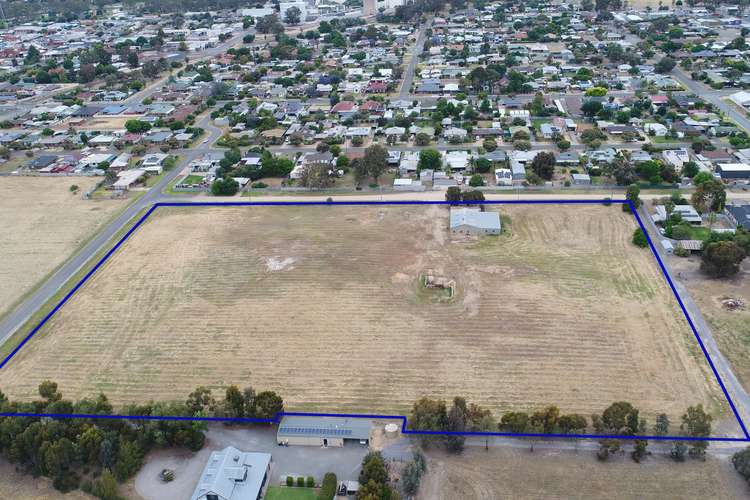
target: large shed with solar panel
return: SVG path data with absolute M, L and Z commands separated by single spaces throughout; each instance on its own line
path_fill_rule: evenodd
M 359 444 L 364 446 L 368 444 L 373 423 L 370 419 L 362 418 L 305 416 L 284 416 L 278 428 L 277 435 L 277 444 L 282 445 L 300 445 L 330 447 L 341 447 L 349 443 Z

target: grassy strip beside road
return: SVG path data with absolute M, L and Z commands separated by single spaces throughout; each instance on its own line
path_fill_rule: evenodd
M 5 313 L 0 314 L 0 322 L 4 320 L 6 316 L 16 309 L 16 308 L 25 301 L 38 290 L 40 286 L 46 282 L 66 264 L 71 258 L 77 254 L 94 239 L 101 229 L 105 227 L 118 217 L 134 203 L 144 195 L 145 191 L 141 192 L 132 192 L 132 198 L 120 209 L 111 215 L 100 227 L 95 230 L 83 241 L 77 247 L 70 255 L 67 259 L 54 268 L 41 279 L 29 290 L 20 297 L 7 309 Z M 2 352 L 1 345 L 0 347 L 0 353 Z
M 142 210 L 117 232 L 111 240 L 103 247 L 62 286 L 59 290 L 10 337 L 0 347 L 0 360 L 9 355 L 23 340 L 29 333 L 75 286 L 137 222 L 146 213 L 150 207 L 147 207 Z M 34 291 L 33 289 L 21 299 L 21 301 Z M 45 282 L 49 276 L 39 282 L 40 284 Z M 87 240 L 77 251 L 89 242 Z M 52 275 L 56 270 L 49 274 Z

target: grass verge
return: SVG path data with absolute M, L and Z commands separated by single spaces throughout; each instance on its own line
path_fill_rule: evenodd
M 0 346 L 0 359 L 3 359 L 11 353 L 23 340 L 28 334 L 72 289 L 104 256 L 135 224 L 146 212 L 151 207 L 147 207 L 140 211 L 132 218 L 83 266 L 72 276 L 70 277 L 60 289 L 15 332 L 4 342 Z M 50 275 L 57 271 L 57 269 L 39 283 L 42 284 Z M 82 248 L 88 241 L 81 246 Z M 81 249 L 79 248 L 75 253 Z

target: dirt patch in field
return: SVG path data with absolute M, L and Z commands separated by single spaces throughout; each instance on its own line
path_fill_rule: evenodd
M 651 457 L 641 464 L 636 464 L 628 456 L 615 458 L 606 463 L 598 462 L 592 452 L 557 452 L 540 450 L 530 453 L 527 449 L 491 448 L 488 452 L 479 447 L 468 447 L 462 456 L 451 456 L 438 452 L 428 452 L 428 471 L 423 478 L 417 500 L 436 500 L 506 498 L 541 499 L 583 499 L 596 498 L 619 499 L 672 499 L 695 498 L 730 499 L 741 498 L 747 496 L 747 486 L 728 462 L 710 458 L 705 462 L 690 461 L 679 465 L 664 457 Z
M 94 186 L 101 179 L 85 177 L 0 177 L 0 210 L 3 222 L 0 226 L 0 293 L 0 315 L 8 311 L 12 305 L 49 273 L 61 264 L 119 208 L 123 206 L 123 200 L 105 200 L 99 201 L 83 200 L 81 194 Z M 76 195 L 70 191 L 71 184 L 79 186 L 79 191 Z
M 442 207 L 315 207 L 161 208 L 19 354 L 0 374 L 0 387 L 12 397 L 32 399 L 41 380 L 54 379 L 68 398 L 104 391 L 115 403 L 183 398 L 199 384 L 219 389 L 231 383 L 279 391 L 290 410 L 405 413 L 420 396 L 450 398 L 459 394 L 498 413 L 511 409 L 536 409 L 549 403 L 584 414 L 599 412 L 616 400 L 630 400 L 648 416 L 665 411 L 677 422 L 687 406 L 700 402 L 719 412 L 718 391 L 651 253 L 630 244 L 635 221 L 616 207 L 501 206 L 500 211 L 512 221 L 512 233 L 453 244 L 448 234 L 448 210 Z M 428 301 L 421 297 L 418 277 L 426 268 L 456 281 L 455 301 Z M 282 270 L 269 270 L 269 264 L 293 257 L 296 261 Z

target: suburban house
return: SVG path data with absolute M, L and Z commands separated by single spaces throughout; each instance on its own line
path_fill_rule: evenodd
M 456 233 L 477 235 L 488 234 L 492 234 L 496 235 L 501 233 L 501 224 L 500 217 L 498 212 L 483 212 L 477 208 L 461 207 L 452 207 L 450 211 L 450 228 L 451 232 Z
M 371 420 L 358 418 L 336 417 L 294 416 L 284 416 L 277 430 L 277 443 L 287 445 L 296 445 L 334 447 L 343 447 L 348 441 L 364 445 L 368 444 L 373 424 Z
M 740 226 L 750 231 L 750 204 L 745 203 L 743 204 L 730 204 L 726 205 L 725 210 L 729 218 L 735 225 Z
M 228 447 L 220 451 L 216 451 L 211 454 L 190 500 L 260 500 L 270 470 L 271 454 L 261 453 L 243 452 L 229 445 Z
M 716 172 L 720 175 L 722 179 L 727 179 L 731 180 L 738 179 L 750 179 L 750 165 L 739 163 L 725 163 L 717 165 Z
M 146 171 L 143 169 L 133 169 L 129 170 L 124 170 L 118 174 L 118 179 L 113 183 L 112 187 L 114 190 L 123 191 L 129 189 L 145 175 Z

